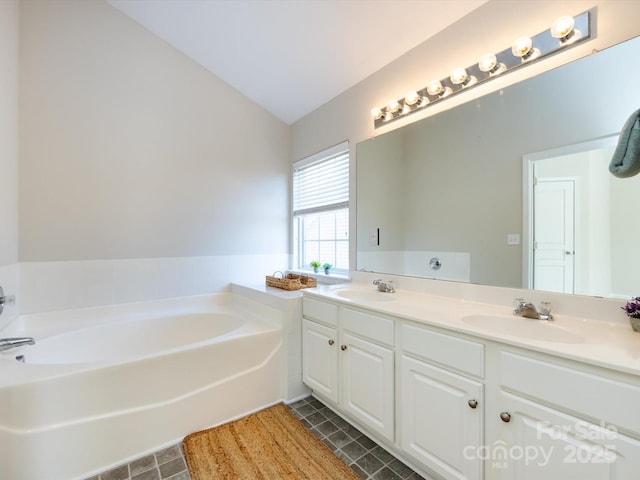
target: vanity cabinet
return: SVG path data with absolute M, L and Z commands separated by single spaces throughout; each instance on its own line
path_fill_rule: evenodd
M 403 322 L 401 326 L 401 341 L 403 353 L 400 362 L 400 403 L 398 413 L 401 433 L 400 447 L 430 469 L 448 479 L 483 479 L 483 462 L 475 453 L 483 442 L 484 387 L 482 382 L 457 373 L 453 369 L 482 376 L 484 353 L 482 344 L 432 331 Z M 440 367 L 430 361 L 438 361 Z
M 303 381 L 310 388 L 335 404 L 338 402 L 338 358 L 337 329 L 325 326 L 317 322 L 304 319 L 302 328 L 303 368 Z
M 551 353 L 492 340 L 360 307 L 305 297 L 303 301 L 303 379 L 315 394 L 365 429 L 405 461 L 419 470 L 449 480 L 566 480 L 628 480 L 640 478 L 640 378 L 634 374 L 592 365 Z
M 394 354 L 391 349 L 378 345 L 354 335 L 343 333 L 341 337 L 341 359 L 342 363 L 341 374 L 341 405 L 343 409 L 370 429 L 378 433 L 390 441 L 394 441 Z
M 395 432 L 394 381 L 393 320 L 348 308 L 340 308 L 339 313 L 336 305 L 328 303 L 319 306 L 316 300 L 303 298 L 303 382 L 321 397 L 385 439 L 393 442 Z
M 388 440 L 393 442 L 395 434 L 395 410 L 394 406 L 395 384 L 395 367 L 393 346 L 394 342 L 394 320 L 343 306 L 340 311 L 341 330 L 340 334 L 341 364 L 341 407 L 353 417 Z
M 551 479 L 578 478 L 582 480 L 617 480 L 637 478 L 640 473 L 640 442 L 621 430 L 640 436 L 640 416 L 636 413 L 640 399 L 640 387 L 601 375 L 563 365 L 511 351 L 499 351 L 499 388 L 496 406 L 486 420 L 497 428 L 496 440 L 489 445 L 486 467 L 489 478 L 504 480 L 547 478 Z
M 500 397 L 503 412 L 488 421 L 497 421 L 500 425 L 499 441 L 491 443 L 484 453 L 487 458 L 487 470 L 492 472 L 490 478 L 504 480 L 572 479 L 589 480 L 628 480 L 637 478 L 640 474 L 640 442 L 620 433 L 613 426 L 593 423 L 531 400 L 502 391 Z

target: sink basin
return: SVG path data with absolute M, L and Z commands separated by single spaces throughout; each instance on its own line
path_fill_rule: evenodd
M 514 316 L 492 315 L 470 315 L 462 318 L 463 322 L 493 332 L 506 334 L 527 339 L 558 343 L 567 343 L 571 344 L 584 343 L 584 337 L 574 332 L 565 329 L 552 321 L 548 322 L 534 319 L 530 319 Z
M 380 292 L 374 289 L 366 290 L 345 289 L 343 290 L 338 290 L 335 294 L 339 297 L 350 300 L 368 302 L 386 302 L 395 300 L 394 294 L 390 293 Z

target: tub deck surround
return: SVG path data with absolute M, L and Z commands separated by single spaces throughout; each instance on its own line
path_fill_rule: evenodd
M 283 328 L 283 399 L 287 402 L 292 402 L 309 395 L 310 391 L 302 382 L 302 349 L 301 342 L 302 294 L 300 290 L 290 291 L 266 286 L 264 282 L 257 284 L 231 284 L 232 292 L 277 310 L 281 316 Z
M 400 285 L 394 293 L 383 293 L 376 291 L 375 286 L 368 283 L 356 283 L 334 286 L 321 286 L 303 291 L 303 295 L 363 308 L 460 333 L 503 343 L 640 376 L 640 334 L 633 332 L 628 323 L 584 318 L 553 311 L 555 320 L 539 327 L 549 328 L 549 339 L 545 339 L 546 335 L 536 335 L 539 329 L 532 334 L 526 329 L 539 326 L 531 323 L 542 321 L 513 316 L 511 302 L 500 305 L 465 300 L 403 289 Z M 492 328 L 492 319 L 496 322 L 509 322 L 509 330 Z M 516 325 L 523 327 L 520 332 Z
M 33 479 L 85 477 L 176 442 L 189 433 L 228 421 L 277 402 L 283 398 L 283 339 L 282 316 L 277 310 L 233 293 L 226 293 L 159 301 L 20 316 L 0 332 L 1 336 L 34 336 L 37 342 L 32 355 L 26 348 L 4 353 L 0 359 L 0 444 L 7 446 L 0 451 L 0 463 L 7 478 Z M 27 357 L 27 363 L 16 362 L 15 356 L 21 353 Z M 29 363 L 30 354 L 37 363 Z M 88 344 L 98 345 L 92 351 Z

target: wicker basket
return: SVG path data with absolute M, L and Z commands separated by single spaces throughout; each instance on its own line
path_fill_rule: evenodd
M 277 271 L 271 276 L 266 276 L 266 285 L 287 290 L 297 290 L 305 288 L 317 287 L 317 279 L 308 276 L 290 273 L 286 275 L 279 271 Z M 277 276 L 279 273 L 280 277 Z

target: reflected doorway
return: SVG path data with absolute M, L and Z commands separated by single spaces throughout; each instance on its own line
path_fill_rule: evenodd
M 538 169 L 534 163 L 533 214 L 533 289 L 563 293 L 574 293 L 576 227 L 575 196 L 577 179 L 569 177 L 546 177 L 536 173 Z
M 629 228 L 623 216 L 629 205 L 637 205 L 634 200 L 621 197 L 622 190 L 636 190 L 639 179 L 623 182 L 609 174 L 608 166 L 617 142 L 617 135 L 597 140 L 525 156 L 523 166 L 524 207 L 523 226 L 523 287 L 539 290 L 608 297 L 626 298 L 628 285 L 620 282 L 621 272 L 634 253 L 623 248 L 620 239 Z

